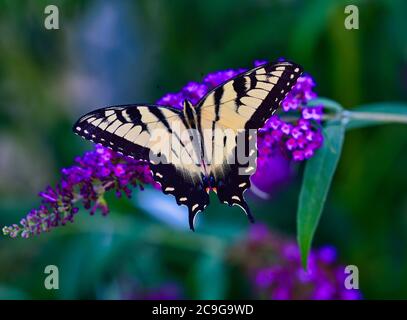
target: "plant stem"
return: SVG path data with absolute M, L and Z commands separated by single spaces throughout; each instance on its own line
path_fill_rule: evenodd
M 342 117 L 340 118 L 346 119 L 374 121 L 382 122 L 399 123 L 407 123 L 407 115 L 397 114 L 393 114 L 378 112 L 362 112 L 350 111 L 346 110 L 341 113 Z
M 407 115 L 398 114 L 394 113 L 392 114 L 380 112 L 370 112 L 354 111 L 344 110 L 337 113 L 324 114 L 322 118 L 323 121 L 336 120 L 342 120 L 346 121 L 353 120 L 362 120 L 379 122 L 386 123 L 407 123 Z M 294 122 L 298 120 L 298 117 L 291 115 L 287 115 L 281 114 L 282 119 L 287 122 Z

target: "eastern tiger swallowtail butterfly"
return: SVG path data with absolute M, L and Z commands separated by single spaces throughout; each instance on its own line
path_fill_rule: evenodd
M 229 205 L 238 205 L 244 210 L 250 221 L 254 221 L 243 195 L 250 186 L 250 176 L 255 172 L 257 155 L 256 132 L 278 108 L 281 102 L 296 82 L 302 71 L 301 66 L 287 61 L 282 61 L 263 65 L 238 75 L 213 89 L 194 106 L 187 99 L 184 103 L 183 110 L 165 106 L 151 105 L 124 105 L 107 107 L 93 111 L 80 118 L 73 127 L 74 132 L 84 138 L 136 159 L 148 161 L 155 181 L 159 183 L 164 193 L 174 195 L 178 205 L 187 205 L 189 212 L 189 226 L 194 231 L 194 219 L 197 213 L 204 210 L 209 203 L 209 190 L 215 191 L 220 201 Z

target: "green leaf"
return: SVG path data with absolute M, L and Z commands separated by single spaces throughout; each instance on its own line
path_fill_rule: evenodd
M 375 125 L 379 125 L 389 123 L 407 123 L 407 103 L 397 103 L 386 102 L 382 103 L 376 103 L 365 105 L 360 106 L 345 112 L 348 119 L 346 129 L 350 129 L 361 128 Z
M 345 127 L 341 124 L 336 124 L 328 123 L 327 127 L 323 130 L 324 136 L 324 143 L 320 150 L 318 150 L 314 157 L 307 161 L 304 173 L 302 186 L 299 198 L 299 205 L 297 215 L 297 240 L 300 248 L 303 267 L 307 268 L 307 260 L 314 234 L 322 212 L 331 183 L 334 174 L 340 157 L 344 138 Z

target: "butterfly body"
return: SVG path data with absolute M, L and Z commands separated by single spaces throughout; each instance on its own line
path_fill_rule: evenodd
M 209 203 L 209 192 L 214 191 L 222 203 L 241 206 L 251 221 L 254 219 L 242 194 L 250 187 L 250 176 L 255 172 L 257 155 L 256 137 L 257 129 L 263 126 L 265 122 L 277 109 L 281 101 L 294 85 L 302 70 L 299 66 L 290 62 L 278 62 L 268 64 L 243 73 L 213 89 L 195 106 L 186 100 L 182 110 L 170 107 L 147 105 L 128 105 L 103 108 L 89 113 L 78 120 L 73 129 L 78 134 L 87 139 L 134 158 L 148 161 L 155 181 L 159 183 L 164 193 L 174 195 L 177 203 L 188 207 L 190 228 L 194 230 L 194 219 L 197 213 L 204 210 Z

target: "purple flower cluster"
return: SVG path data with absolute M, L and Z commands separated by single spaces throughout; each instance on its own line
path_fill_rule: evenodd
M 348 300 L 361 299 L 361 294 L 359 290 L 345 288 L 345 267 L 337 263 L 337 252 L 333 246 L 327 246 L 314 250 L 310 253 L 307 271 L 302 268 L 299 249 L 294 241 L 287 240 L 274 234 L 265 225 L 253 225 L 246 241 L 237 246 L 233 253 L 235 261 L 242 265 L 248 274 L 255 292 L 260 298 L 269 299 L 320 299 L 324 300 L 335 299 L 344 299 Z
M 12 237 L 20 236 L 27 238 L 33 235 L 48 231 L 53 228 L 73 221 L 75 214 L 79 211 L 78 202 L 81 201 L 84 208 L 94 214 L 98 208 L 105 216 L 108 212 L 108 207 L 103 195 L 109 190 L 114 189 L 119 198 L 123 192 L 126 196 L 131 197 L 131 186 L 139 186 L 141 189 L 143 184 L 155 184 L 148 166 L 144 163 L 122 156 L 99 145 L 95 145 L 95 149 L 75 159 L 76 165 L 61 170 L 62 178 L 55 188 L 49 186 L 38 195 L 42 198 L 42 205 L 37 209 L 31 210 L 26 217 L 21 220 L 19 225 L 15 224 L 3 228 L 3 233 Z
M 320 128 L 323 112 L 322 106 L 312 107 L 305 107 L 306 103 L 317 96 L 313 91 L 315 84 L 312 78 L 308 75 L 304 75 L 298 79 L 293 88 L 282 102 L 282 108 L 284 112 L 298 112 L 299 114 L 292 123 L 284 120 L 284 114 L 278 115 L 273 115 L 259 132 L 258 138 L 259 154 L 258 165 L 268 161 L 269 156 L 273 156 L 271 150 L 278 149 L 289 158 L 291 158 L 295 161 L 302 161 L 311 158 L 314 154 L 316 149 L 321 147 L 323 140 L 323 136 Z
M 43 203 L 38 209 L 31 210 L 27 216 L 21 220 L 21 225 L 14 224 L 3 228 L 3 233 L 12 237 L 22 236 L 26 238 L 34 234 L 40 233 L 73 220 L 74 216 L 78 211 L 76 203 L 80 200 L 85 208 L 93 214 L 99 208 L 103 214 L 107 214 L 108 208 L 103 196 L 105 192 L 114 188 L 119 197 L 123 192 L 129 197 L 131 193 L 130 187 L 143 184 L 155 184 L 151 175 L 147 164 L 117 154 L 101 146 L 96 146 L 94 150 L 76 158 L 76 165 L 69 168 L 62 169 L 62 178 L 55 188 L 48 187 L 39 194 Z M 258 146 L 259 152 L 257 173 L 252 177 L 255 182 L 270 176 L 263 173 L 269 171 L 268 167 L 277 161 L 284 170 L 288 168 L 287 164 L 290 160 L 301 161 L 312 157 L 316 149 L 320 147 L 323 141 L 322 135 L 318 125 L 322 117 L 322 107 L 310 108 L 305 107 L 306 102 L 317 96 L 312 90 L 315 85 L 310 76 L 301 76 L 292 90 L 282 102 L 283 113 L 279 116 L 274 114 L 259 132 L 258 137 Z M 182 108 L 183 101 L 188 98 L 194 105 L 212 88 L 247 70 L 243 69 L 233 69 L 211 73 L 204 77 L 202 82 L 189 82 L 180 92 L 167 94 L 159 100 L 157 104 Z M 283 120 L 283 116 L 290 111 L 300 113 L 294 117 L 294 121 Z M 288 175 L 282 173 L 274 175 L 283 181 Z M 256 61 L 255 66 L 267 63 L 264 61 Z M 282 156 L 287 160 L 285 164 Z M 272 170 L 276 172 L 274 165 Z

